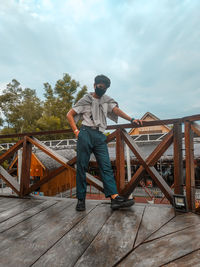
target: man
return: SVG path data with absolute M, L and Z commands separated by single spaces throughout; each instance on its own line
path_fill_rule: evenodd
M 110 79 L 102 74 L 95 77 L 94 88 L 94 92 L 87 94 L 77 102 L 67 114 L 67 118 L 74 133 L 77 139 L 77 169 L 76 182 L 78 202 L 76 208 L 77 211 L 81 211 L 85 210 L 86 182 L 86 173 L 88 166 L 91 153 L 94 153 L 99 166 L 101 176 L 104 187 L 105 196 L 111 198 L 111 209 L 118 209 L 122 207 L 131 207 L 134 203 L 134 199 L 127 199 L 118 195 L 117 189 L 109 156 L 106 141 L 106 137 L 103 133 L 107 127 L 106 117 L 107 117 L 117 122 L 118 116 L 127 120 L 138 124 L 142 124 L 142 120 L 137 120 L 128 116 L 127 114 L 120 110 L 116 101 L 105 94 L 110 85 Z M 82 119 L 82 125 L 79 132 L 77 128 L 76 124 L 79 119 Z

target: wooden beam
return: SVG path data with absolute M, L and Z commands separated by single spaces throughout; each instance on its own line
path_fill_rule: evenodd
M 182 147 L 182 124 L 178 123 L 175 123 L 173 128 L 174 132 L 174 193 L 177 194 L 183 194 L 183 166 Z
M 188 209 L 194 211 L 195 209 L 195 184 L 194 165 L 194 149 L 193 136 L 193 132 L 191 128 L 191 122 L 187 121 L 185 123 L 185 143 L 186 163 L 186 193 L 188 205 Z
M 191 121 L 189 122 L 196 121 L 200 120 L 200 114 L 198 114 L 194 115 L 185 117 L 182 118 L 183 123 L 185 121 Z
M 41 180 L 31 186 L 27 189 L 26 194 L 29 194 L 34 191 L 38 188 L 44 184 L 48 182 L 54 178 L 58 175 L 66 170 L 67 169 L 63 166 L 60 167 L 55 170 L 51 171 L 48 175 L 44 176 Z
M 118 192 L 121 193 L 121 192 L 124 188 L 125 184 L 125 166 L 124 149 L 124 143 L 121 132 L 121 129 L 118 129 L 116 135 L 116 181 Z
M 123 137 L 125 141 L 132 151 L 135 154 L 139 161 L 152 178 L 157 184 L 163 193 L 169 201 L 173 204 L 173 192 L 166 182 L 165 181 L 157 171 L 154 167 L 150 167 L 146 161 L 139 148 L 135 142 L 133 140 L 126 132 L 122 132 L 123 136 Z
M 195 114 L 197 115 L 194 115 L 186 117 L 173 119 L 160 120 L 154 121 L 144 121 L 142 127 L 154 126 L 159 125 L 167 125 L 177 123 L 181 123 L 185 121 L 195 121 L 200 120 L 200 114 Z M 59 134 L 72 133 L 72 130 L 70 129 L 65 129 L 63 130 L 58 130 L 48 131 L 36 132 L 18 133 L 14 134 L 0 135 L 0 139 L 7 138 L 17 137 L 32 136 L 39 136 L 44 135 Z M 138 124 L 134 123 L 130 123 L 128 124 L 110 125 L 107 128 L 107 130 L 111 129 L 126 128 L 139 128 Z
M 72 165 L 74 165 L 77 161 L 77 156 L 75 156 L 75 157 L 68 161 L 67 164 L 71 166 Z
M 62 165 L 68 169 L 69 169 L 75 173 L 76 173 L 76 170 L 68 164 L 71 162 L 69 161 L 65 158 L 54 151 L 45 145 L 40 141 L 33 137 L 32 138 L 28 137 L 27 136 L 27 140 L 36 146 L 49 156 L 57 161 Z M 99 190 L 103 192 L 103 187 L 102 183 L 99 183 L 98 179 L 97 179 L 88 173 L 86 173 L 87 181 L 87 182 L 91 184 Z
M 141 179 L 143 174 L 144 174 L 145 170 L 146 169 L 142 166 L 140 166 L 134 174 L 131 179 L 122 191 L 121 194 L 124 196 L 128 197 L 134 190 L 137 186 Z
M 26 192 L 29 188 L 30 182 L 30 171 L 31 161 L 32 149 L 32 145 L 27 139 L 27 137 L 24 137 L 23 147 L 22 158 L 22 169 L 21 173 L 20 190 L 20 195 L 23 196 L 24 196 Z
M 14 192 L 19 195 L 20 193 L 20 187 L 18 183 L 15 179 L 15 178 L 10 175 L 1 165 L 0 167 L 0 178 L 3 179 L 8 186 L 11 187 Z
M 143 121 L 143 125 L 141 126 L 135 123 L 123 124 L 113 125 L 109 125 L 107 128 L 107 130 L 112 129 L 117 129 L 122 128 L 120 129 L 130 128 L 134 128 L 147 127 L 152 126 L 163 125 L 165 126 L 171 124 L 177 123 L 181 123 L 183 120 L 182 118 L 178 118 L 176 119 L 159 120 L 155 121 Z
M 23 140 L 24 139 L 20 140 L 8 150 L 3 154 L 0 156 L 0 164 L 4 162 L 6 160 L 17 151 L 23 146 Z
M 161 175 L 159 173 L 154 167 L 150 167 L 146 169 L 149 174 L 153 179 L 159 187 L 163 193 L 173 206 L 173 192 L 169 186 L 165 181 Z
M 9 170 L 11 170 L 16 162 L 18 161 L 18 155 L 16 155 L 14 159 L 9 166 Z
M 104 192 L 103 185 L 103 183 L 101 181 L 90 174 L 88 173 L 86 173 L 86 181 L 93 186 L 99 190 L 99 191 Z
M 45 176 L 40 181 L 30 187 L 26 192 L 26 194 L 29 194 L 34 191 L 39 187 L 53 179 L 58 175 L 63 172 L 67 169 L 65 166 L 62 166 L 52 171 L 47 175 Z M 103 183 L 97 178 L 88 173 L 86 173 L 86 179 L 88 183 L 92 185 L 96 188 L 102 192 L 104 192 L 103 185 Z M 72 167 L 74 174 L 76 174 L 76 170 L 73 168 Z M 72 159 L 73 160 L 75 160 L 76 157 Z M 68 162 L 69 165 L 71 160 L 69 161 Z
M 173 130 L 172 130 L 166 135 L 165 136 L 161 142 L 148 157 L 147 160 L 147 164 L 151 166 L 154 166 L 156 163 L 160 158 L 163 154 L 169 147 L 173 142 Z
M 164 196 L 163 196 L 159 203 L 160 205 L 166 197 Z M 174 188 L 174 183 L 173 183 L 170 188 L 172 188 L 170 189 Z
M 194 132 L 199 136 L 200 136 L 200 125 L 196 123 L 192 123 L 191 126 L 191 128 L 193 131 Z
M 27 136 L 27 140 L 31 143 L 37 147 L 52 158 L 67 168 L 72 169 L 70 170 L 74 171 L 74 168 L 69 165 L 68 164 L 68 160 L 62 156 L 60 155 L 55 151 L 54 151 L 45 145 L 40 141 L 37 139 L 33 137 L 32 138 L 28 137 Z
M 149 156 L 146 161 L 149 166 L 154 166 L 155 164 L 161 156 L 167 149 L 172 143 L 173 139 L 173 130 L 171 130 L 164 138 L 162 141 Z M 130 181 L 125 187 L 122 193 L 123 195 L 127 196 L 131 194 L 138 184 L 145 170 L 145 168 L 141 165 L 137 170 L 133 176 Z
M 48 131 L 36 132 L 32 132 L 18 133 L 14 134 L 0 135 L 0 139 L 7 138 L 21 137 L 28 136 L 39 136 L 46 135 L 59 134 L 72 133 L 74 132 L 70 129 L 66 129 L 62 130 L 54 130 Z
M 106 142 L 108 143 L 112 141 L 116 138 L 117 131 L 114 131 L 114 132 L 108 135 L 107 138 Z

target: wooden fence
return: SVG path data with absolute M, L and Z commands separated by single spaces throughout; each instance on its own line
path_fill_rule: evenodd
M 173 204 L 173 194 L 183 194 L 183 150 L 182 143 L 183 137 L 185 142 L 186 182 L 186 193 L 188 208 L 193 211 L 195 210 L 195 188 L 194 165 L 194 145 L 193 134 L 195 133 L 200 137 L 200 126 L 194 122 L 200 120 L 200 114 L 195 115 L 182 118 L 144 122 L 143 127 L 162 125 L 171 125 L 172 127 L 171 131 L 167 134 L 151 154 L 146 158 L 136 143 L 126 131 L 127 128 L 140 127 L 135 124 L 128 124 L 112 125 L 107 127 L 108 130 L 114 130 L 107 138 L 107 143 L 116 139 L 116 177 L 117 187 L 120 193 L 125 196 L 129 196 L 134 190 L 142 178 L 145 171 L 148 173 L 161 190 L 170 203 Z M 20 149 L 23 148 L 22 157 L 22 163 L 21 178 L 20 185 L 11 175 L 7 170 L 0 166 L 0 177 L 4 180 L 7 185 L 11 187 L 14 192 L 21 197 L 29 194 L 34 191 L 43 184 L 48 182 L 67 168 L 75 173 L 76 171 L 74 167 L 73 167 L 76 162 L 76 157 L 69 161 L 45 145 L 34 136 L 54 134 L 62 134 L 71 132 L 71 130 L 59 130 L 55 131 L 38 132 L 18 134 L 4 135 L 0 135 L 0 139 L 6 138 L 17 137 L 21 139 L 7 151 L 0 156 L 0 165 Z M 62 166 L 57 169 L 50 172 L 45 178 L 30 186 L 30 170 L 32 147 L 34 145 L 61 164 Z M 160 174 L 154 167 L 156 163 L 171 144 L 173 144 L 174 152 L 174 193 Z M 125 185 L 125 163 L 124 146 L 125 142 L 137 158 L 140 166 L 135 173 L 129 182 Z M 103 192 L 103 186 L 101 181 L 87 172 L 87 182 Z M 184 124 L 184 132 L 182 129 Z

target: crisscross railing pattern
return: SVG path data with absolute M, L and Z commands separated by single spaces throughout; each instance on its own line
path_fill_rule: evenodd
M 119 192 L 125 196 L 129 196 L 134 190 L 143 177 L 144 172 L 148 173 L 161 190 L 170 203 L 173 204 L 173 194 L 183 194 L 183 142 L 183 138 L 185 139 L 186 185 L 186 193 L 189 210 L 195 210 L 195 189 L 194 166 L 194 142 L 193 137 L 194 133 L 200 136 L 200 126 L 194 122 L 200 120 L 200 114 L 197 115 L 175 119 L 144 122 L 143 127 L 159 125 L 173 125 L 172 129 L 163 139 L 150 155 L 146 159 L 141 150 L 131 137 L 126 131 L 125 128 L 140 127 L 135 124 L 110 125 L 107 129 L 114 130 L 107 138 L 107 143 L 116 140 L 116 158 L 115 162 L 116 166 L 116 181 Z M 0 166 L 0 176 L 12 189 L 16 194 L 22 197 L 34 191 L 42 185 L 49 182 L 53 178 L 67 169 L 73 172 L 75 177 L 76 171 L 74 167 L 73 167 L 76 162 L 76 157 L 69 161 L 45 145 L 33 136 L 60 133 L 69 133 L 71 130 L 61 130 L 57 131 L 40 132 L 6 135 L 1 135 L 0 138 L 17 137 L 22 138 L 14 145 L 2 155 L 0 157 L 0 164 L 1 164 L 8 159 L 21 148 L 23 149 L 22 158 L 21 180 L 19 184 L 7 170 Z M 32 146 L 33 145 L 37 147 L 49 156 L 61 164 L 61 167 L 52 171 L 41 180 L 30 186 L 30 173 Z M 154 166 L 163 154 L 173 143 L 174 157 L 174 193 Z M 125 164 L 124 146 L 125 142 L 138 160 L 139 167 L 127 184 L 125 182 Z M 103 192 L 103 185 L 101 181 L 87 172 L 87 182 Z M 182 128 L 183 124 L 185 129 L 182 133 Z

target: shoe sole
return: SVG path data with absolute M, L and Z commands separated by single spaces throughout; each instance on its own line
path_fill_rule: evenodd
M 133 200 L 132 202 L 128 202 L 120 204 L 115 204 L 111 205 L 111 209 L 114 210 L 116 210 L 122 208 L 130 207 L 134 205 L 135 203 Z
M 77 208 L 76 207 L 76 211 L 85 211 L 85 207 L 84 209 L 80 208 L 81 209 Z

